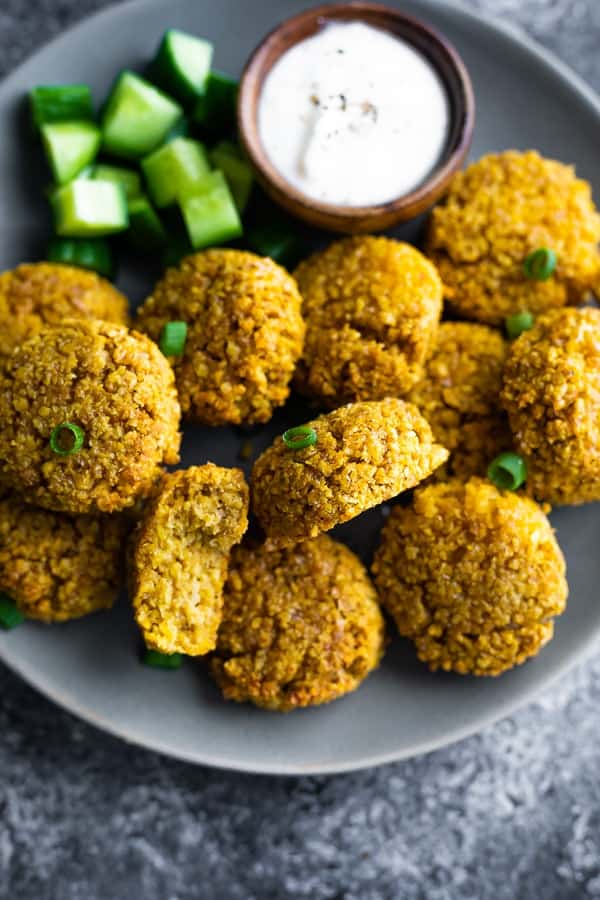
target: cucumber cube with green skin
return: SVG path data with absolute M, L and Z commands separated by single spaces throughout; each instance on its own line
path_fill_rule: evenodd
M 187 138 L 177 138 L 146 157 L 141 163 L 152 201 L 160 208 L 170 205 L 194 190 L 196 185 L 210 172 L 210 165 L 206 150 L 201 143 Z
M 82 120 L 94 120 L 92 95 L 89 86 L 82 84 L 74 85 L 41 85 L 32 89 L 29 94 L 32 117 L 34 125 L 38 128 L 47 123 Z
M 129 200 L 128 204 L 129 220 L 129 230 L 127 234 L 128 241 L 137 250 L 142 253 L 152 252 L 165 247 L 167 243 L 167 233 L 158 215 L 148 199 L 144 194 Z
M 150 153 L 159 146 L 182 115 L 182 109 L 180 105 L 135 73 L 125 70 L 118 78 L 107 101 L 102 118 L 103 148 L 109 153 L 127 158 L 140 158 Z
M 186 105 L 192 103 L 204 93 L 213 58 L 213 46 L 207 41 L 176 29 L 170 29 L 165 32 L 151 67 L 151 78 L 164 90 Z
M 43 125 L 41 129 L 41 135 L 46 154 L 55 180 L 59 185 L 63 185 L 74 178 L 95 159 L 100 145 L 101 137 L 100 129 L 92 123 L 85 121 L 59 122 Z
M 239 85 L 237 81 L 220 72 L 213 70 L 207 78 L 205 94 L 198 98 L 193 114 L 194 121 L 201 126 L 206 133 L 217 137 L 229 135 L 235 130 L 236 124 L 237 101 Z
M 212 149 L 209 156 L 214 167 L 221 170 L 225 176 L 238 210 L 242 215 L 248 203 L 253 183 L 253 172 L 249 163 L 243 158 L 234 144 L 227 141 L 223 141 Z
M 142 193 L 142 188 L 141 177 L 137 171 L 123 167 L 101 163 L 94 166 L 91 176 L 94 180 L 111 181 L 122 186 L 128 199 L 138 196 Z
M 47 259 L 52 262 L 75 266 L 94 271 L 106 278 L 112 278 L 114 270 L 111 250 L 106 240 L 102 238 L 87 239 L 83 238 L 53 238 L 49 244 L 47 252 Z
M 192 247 L 198 249 L 221 244 L 240 236 L 243 232 L 242 224 L 232 196 L 223 173 L 219 171 L 213 171 L 202 179 L 196 186 L 194 192 L 180 198 L 180 205 Z
M 103 236 L 123 231 L 127 228 L 129 223 L 126 197 L 123 188 L 113 182 L 88 179 L 76 179 L 53 193 L 51 200 L 54 216 L 56 234 L 63 237 L 80 237 Z

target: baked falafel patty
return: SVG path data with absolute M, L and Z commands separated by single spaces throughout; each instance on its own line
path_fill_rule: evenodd
M 414 486 L 427 477 L 448 458 L 447 450 L 435 442 L 430 427 L 414 405 L 390 397 L 386 400 L 349 404 L 307 423 L 306 428 L 315 430 L 316 443 L 301 450 L 289 449 L 281 436 L 256 460 L 252 473 L 252 506 L 268 538 L 283 542 L 315 537 Z
M 129 324 L 128 301 L 110 282 L 93 272 L 67 265 L 42 262 L 22 265 L 0 274 L 0 331 L 2 338 L 0 345 L 0 356 L 8 355 L 14 347 L 36 334 L 46 325 L 58 324 L 65 318 L 99 319 L 124 325 Z
M 179 652 L 196 656 L 204 654 L 215 647 L 217 631 L 221 618 L 223 584 L 226 577 L 230 548 L 241 539 L 247 528 L 248 488 L 241 470 L 222 468 L 209 464 L 175 472 L 164 476 L 156 495 L 146 509 L 134 535 L 130 557 L 130 585 L 135 616 L 147 646 L 166 654 Z
M 328 409 L 350 402 L 405 395 L 421 376 L 422 367 L 434 339 L 442 309 L 442 283 L 434 266 L 415 247 L 386 237 L 360 236 L 340 240 L 301 263 L 294 273 L 303 298 L 302 310 L 307 326 L 304 352 L 296 373 L 295 385 L 301 393 L 317 399 Z
M 248 252 L 229 249 L 213 249 L 186 257 L 177 268 L 169 269 L 139 310 L 136 326 L 158 342 L 163 327 L 170 321 L 184 321 L 187 326 L 187 337 L 182 355 L 172 359 L 184 418 L 208 425 L 267 423 L 275 409 L 286 401 L 293 372 L 302 350 L 305 328 L 301 313 L 301 298 L 295 281 L 288 272 L 272 260 Z
M 410 507 L 395 507 L 385 525 L 372 569 L 380 601 L 394 619 L 400 634 L 413 640 L 419 658 L 434 671 L 440 669 L 477 675 L 497 675 L 535 655 L 553 636 L 553 618 L 564 611 L 568 591 L 564 560 L 550 524 L 540 507 L 528 497 L 501 491 L 485 480 L 474 478 L 467 482 L 453 481 L 426 486 L 416 492 Z
M 362 563 L 347 547 L 324 535 L 284 549 L 269 549 L 265 546 L 239 546 L 233 550 L 225 592 L 223 619 L 218 633 L 217 648 L 211 662 L 212 672 L 226 699 L 252 703 L 268 709 L 283 711 L 329 702 L 355 689 L 378 664 L 383 653 L 384 623 L 376 598 L 376 592 Z
M 31 507 L 10 496 L 0 501 L 0 591 L 7 593 L 27 618 L 49 622 L 62 622 L 112 607 L 122 584 L 123 566 L 123 545 L 129 526 L 127 519 L 121 516 L 72 516 Z
M 498 331 L 480 324 L 456 322 L 445 322 L 440 325 L 433 350 L 426 363 L 423 377 L 407 398 L 417 406 L 430 425 L 435 439 L 450 451 L 450 457 L 446 465 L 436 471 L 435 477 L 455 476 L 468 479 L 471 475 L 485 475 L 488 465 L 502 451 L 510 449 L 512 440 L 506 417 L 500 403 L 503 367 L 506 355 L 506 343 Z
M 528 464 L 527 489 L 535 498 L 554 504 L 579 504 L 600 499 L 600 310 L 594 308 L 570 309 L 552 311 L 539 318 L 532 329 L 525 332 L 512 344 L 505 368 L 502 401 L 507 411 L 515 447 Z
M 0 483 L 41 507 L 74 514 L 118 511 L 134 504 L 139 497 L 148 494 L 165 464 L 177 463 L 180 438 L 178 430 L 180 413 L 172 370 L 157 346 L 144 335 L 128 331 L 125 327 L 96 320 L 70 320 L 45 329 L 16 348 L 0 369 Z M 68 452 L 74 447 L 52 449 L 57 427 L 68 425 L 63 436 L 69 438 L 71 428 L 78 429 L 83 441 L 79 452 Z
M 537 152 L 506 152 L 485 156 L 454 177 L 445 200 L 432 211 L 425 250 L 439 269 L 450 308 L 461 317 L 499 326 L 506 317 L 524 310 L 539 314 L 556 307 L 582 302 L 598 277 L 600 269 L 600 217 L 592 200 L 590 184 L 576 177 L 573 167 L 541 157 Z M 523 264 L 530 253 L 547 247 L 557 255 L 556 269 L 545 281 L 526 277 Z

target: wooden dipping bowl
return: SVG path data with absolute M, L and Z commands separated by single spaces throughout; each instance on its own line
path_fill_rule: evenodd
M 294 216 L 314 226 L 342 233 L 361 233 L 386 229 L 400 222 L 412 219 L 427 209 L 443 195 L 453 175 L 461 166 L 470 147 L 475 117 L 475 102 L 470 78 L 461 57 L 445 37 L 421 21 L 379 3 L 351 0 L 351 2 L 318 6 L 286 20 L 267 35 L 248 60 L 241 80 L 238 103 L 238 124 L 240 139 L 255 169 L 258 180 L 272 198 Z M 444 154 L 439 163 L 422 184 L 410 192 L 386 203 L 369 206 L 347 206 L 320 202 L 309 197 L 288 182 L 269 160 L 262 145 L 258 128 L 258 104 L 264 80 L 275 63 L 291 46 L 313 35 L 327 24 L 336 21 L 360 21 L 396 35 L 414 47 L 433 65 L 446 89 L 450 112 L 450 125 Z

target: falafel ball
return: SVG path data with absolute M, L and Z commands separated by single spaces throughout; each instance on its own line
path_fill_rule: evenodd
M 564 560 L 550 524 L 540 507 L 528 497 L 501 491 L 484 479 L 474 478 L 467 482 L 453 481 L 429 485 L 415 492 L 411 506 L 394 508 L 385 525 L 372 569 L 380 600 L 395 621 L 400 634 L 413 640 L 419 658 L 434 671 L 438 669 L 476 675 L 497 675 L 535 655 L 553 637 L 553 618 L 564 611 L 568 591 Z
M 276 408 L 285 402 L 289 394 L 289 383 L 302 349 L 305 328 L 301 313 L 301 298 L 295 281 L 288 272 L 272 260 L 243 251 L 228 249 L 214 249 L 187 256 L 179 266 L 168 270 L 138 312 L 137 327 L 158 342 L 163 326 L 171 320 L 184 321 L 187 325 L 187 336 L 183 353 L 172 360 L 184 418 L 206 425 L 253 424 L 268 422 Z
M 252 508 L 268 538 L 282 543 L 315 537 L 414 486 L 427 477 L 448 458 L 448 451 L 434 441 L 430 427 L 415 406 L 393 397 L 384 400 L 349 404 L 307 423 L 306 428 L 315 430 L 316 443 L 301 450 L 289 449 L 281 436 L 256 460 L 252 473 Z
M 62 622 L 112 607 L 122 585 L 123 565 L 122 550 L 129 524 L 123 516 L 69 516 L 29 506 L 10 496 L 0 501 L 0 591 L 8 593 L 26 617 L 46 622 Z
M 579 504 L 600 499 L 600 310 L 594 308 L 572 309 L 554 310 L 539 318 L 532 329 L 523 333 L 512 345 L 505 368 L 502 401 L 507 410 L 515 447 L 526 461 L 528 473 L 527 482 L 528 492 L 538 499 L 553 504 Z
M 178 430 L 180 413 L 172 370 L 157 346 L 144 335 L 128 331 L 125 327 L 96 320 L 67 320 L 58 326 L 48 327 L 16 348 L 0 369 L 0 482 L 39 507 L 76 514 L 119 511 L 134 504 L 139 497 L 148 494 L 165 464 L 177 463 L 180 438 Z M 82 448 L 76 453 L 77 435 L 82 438 Z
M 284 711 L 328 702 L 356 689 L 381 660 L 384 643 L 384 622 L 376 598 L 376 592 L 362 563 L 347 547 L 325 535 L 284 549 L 239 546 L 233 550 L 225 592 L 223 619 L 218 633 L 217 648 L 211 662 L 212 672 L 226 699 L 253 703 L 266 709 Z
M 0 357 L 9 354 L 15 346 L 37 333 L 46 325 L 58 324 L 66 318 L 101 319 L 108 322 L 127 325 L 129 320 L 127 299 L 108 281 L 95 273 L 72 266 L 43 262 L 20 265 L 14 269 L 0 274 L 0 332 L 2 336 L 0 347 Z
M 304 352 L 296 373 L 295 384 L 300 392 L 319 401 L 328 409 L 350 402 L 405 395 L 421 376 L 423 364 L 434 340 L 442 308 L 442 283 L 434 266 L 415 247 L 386 237 L 360 236 L 340 240 L 301 263 L 294 273 L 303 297 L 303 314 L 308 324 Z
M 506 151 L 484 157 L 454 177 L 445 201 L 434 209 L 430 219 L 426 250 L 439 269 L 450 308 L 461 317 L 499 326 L 506 317 L 524 310 L 539 314 L 551 309 L 582 302 L 600 273 L 600 217 L 593 203 L 589 183 L 576 178 L 573 167 L 541 157 L 537 152 Z M 526 278 L 524 264 L 528 255 L 540 248 L 552 249 L 557 257 L 557 268 L 546 281 Z
M 222 610 L 223 590 L 231 547 L 241 539 L 247 528 L 248 488 L 241 470 L 222 468 L 208 464 L 177 471 L 164 476 L 155 496 L 145 511 L 134 536 L 130 557 L 130 573 L 131 593 L 135 616 L 147 646 L 166 654 L 180 653 L 197 656 L 214 649 Z
M 498 331 L 477 323 L 445 322 L 440 325 L 433 351 L 425 365 L 424 376 L 412 391 L 408 399 L 417 406 L 430 425 L 434 436 L 451 454 L 447 464 L 436 471 L 435 476 L 469 478 L 472 474 L 485 475 L 489 463 L 501 452 L 511 448 L 512 440 L 506 417 L 500 403 L 503 369 L 506 353 L 506 343 Z

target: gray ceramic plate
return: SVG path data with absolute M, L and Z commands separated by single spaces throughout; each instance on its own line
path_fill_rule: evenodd
M 283 716 L 223 702 L 201 666 L 190 661 L 179 672 L 162 674 L 137 663 L 138 638 L 125 602 L 111 613 L 53 629 L 29 624 L 9 634 L 0 634 L 0 658 L 33 685 L 70 711 L 123 738 L 186 760 L 227 768 L 268 773 L 339 772 L 411 756 L 457 740 L 509 712 L 581 659 L 600 630 L 600 610 L 597 587 L 600 582 L 600 506 L 558 511 L 552 518 L 568 561 L 571 590 L 570 607 L 557 626 L 555 639 L 536 660 L 494 681 L 431 674 L 415 660 L 410 644 L 393 643 L 380 670 L 354 695 L 323 708 Z M 279 20 L 307 6 L 307 0 L 218 0 L 156 0 L 119 5 L 84 23 L 39 52 L 0 87 L 0 267 L 5 268 L 36 255 L 47 231 L 36 157 L 29 158 L 22 100 L 28 88 L 39 82 L 88 81 L 98 97 L 103 97 L 117 69 L 142 63 L 149 56 L 165 27 L 173 26 L 199 33 L 215 41 L 217 66 L 236 74 L 259 39 Z M 402 9 L 426 19 L 446 33 L 463 55 L 473 78 L 479 108 L 472 157 L 493 150 L 536 147 L 546 154 L 576 164 L 580 175 L 592 181 L 599 197 L 598 145 L 600 102 L 571 72 L 518 35 L 451 6 L 426 0 L 401 0 Z M 226 465 L 238 464 L 239 433 L 220 429 L 187 431 L 184 442 L 184 464 L 213 460 Z M 376 511 L 341 529 L 339 534 L 368 560 L 382 519 Z M 150 283 L 149 272 L 123 272 L 122 284 L 135 300 L 142 298 Z M 269 430 L 271 434 L 304 413 L 288 409 Z M 256 450 L 270 439 L 266 432 L 255 440 Z M 416 225 L 397 234 L 415 238 Z

